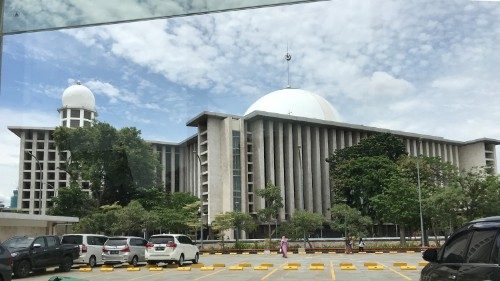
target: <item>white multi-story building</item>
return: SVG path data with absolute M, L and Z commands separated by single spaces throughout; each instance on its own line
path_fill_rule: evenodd
M 406 151 L 411 155 L 438 156 L 464 170 L 476 167 L 487 167 L 491 173 L 496 173 L 496 163 L 495 146 L 500 144 L 499 140 L 485 138 L 463 142 L 439 137 L 338 122 L 334 108 L 321 96 L 302 90 L 288 88 L 270 93 L 257 100 L 247 111 L 244 116 L 240 116 L 211 112 L 203 112 L 187 122 L 187 126 L 197 127 L 196 134 L 179 143 L 150 141 L 162 164 L 162 178 L 166 192 L 188 192 L 202 198 L 205 223 L 211 223 L 217 214 L 228 211 L 255 213 L 264 206 L 263 200 L 255 195 L 255 191 L 270 182 L 280 187 L 285 202 L 279 218 L 286 220 L 297 210 L 305 210 L 320 213 L 328 218 L 331 201 L 329 170 L 328 164 L 325 160 L 335 150 L 354 145 L 363 139 L 378 133 L 391 133 L 401 138 L 406 144 Z M 58 170 L 59 165 L 69 157 L 66 152 L 59 152 L 51 136 L 54 128 L 22 127 L 11 126 L 10 130 L 20 137 L 19 188 L 18 209 L 32 213 L 45 213 L 58 189 L 69 185 L 69 177 L 62 171 Z M 85 126 L 97 115 L 93 93 L 83 85 L 73 85 L 64 91 L 62 100 L 63 104 L 59 110 L 61 121 L 60 126 L 72 127 Z M 82 181 L 82 188 L 88 189 L 88 183 Z M 42 167 L 37 167 L 36 157 Z

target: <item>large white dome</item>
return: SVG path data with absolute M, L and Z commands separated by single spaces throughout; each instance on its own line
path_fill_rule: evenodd
M 282 114 L 302 117 L 332 121 L 339 121 L 339 114 L 331 104 L 324 98 L 316 94 L 300 89 L 295 89 L 287 88 L 272 92 L 262 97 L 252 104 L 245 113 L 245 115 L 255 111 L 261 111 Z
M 73 108 L 81 108 L 93 111 L 95 111 L 95 99 L 93 94 L 91 90 L 81 84 L 77 83 L 77 84 L 71 86 L 64 90 L 62 97 L 62 105 L 64 109 L 64 107 Z

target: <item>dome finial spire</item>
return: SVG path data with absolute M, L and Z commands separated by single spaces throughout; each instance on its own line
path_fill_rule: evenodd
M 290 79 L 290 63 L 291 57 L 292 59 L 290 52 L 289 54 L 288 42 L 287 44 L 287 51 L 284 58 L 287 62 L 287 79 L 288 77 L 287 84 L 287 88 L 291 88 Z

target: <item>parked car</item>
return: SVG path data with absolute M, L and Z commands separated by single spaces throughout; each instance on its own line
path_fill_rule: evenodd
M 99 264 L 102 264 L 102 248 L 109 237 L 101 235 L 91 234 L 70 234 L 68 235 L 63 235 L 61 240 L 61 244 L 78 245 L 80 251 L 79 256 L 73 263 L 87 264 L 91 267 L 94 267 Z
M 199 259 L 199 250 L 195 243 L 187 236 L 179 234 L 163 234 L 159 235 L 155 235 L 151 236 L 147 245 L 146 246 L 146 261 L 150 264 L 155 264 L 159 262 L 176 262 L 181 266 L 186 260 L 190 260 L 194 263 L 198 263 Z
M 135 267 L 139 262 L 145 262 L 145 252 L 147 240 L 139 237 L 110 237 L 103 246 L 102 251 L 102 259 L 104 264 L 112 264 L 123 263 L 127 262 Z
M 451 280 L 460 281 L 465 280 L 470 281 L 483 280 L 500 281 L 500 216 L 496 216 L 475 220 L 467 224 L 453 234 L 439 250 L 435 249 L 429 249 L 424 252 L 423 258 L 430 263 L 424 267 L 421 273 L 421 281 L 432 281 Z
M 0 245 L 0 280 L 3 281 L 10 281 L 12 277 L 12 267 L 13 263 L 12 259 L 11 254 L 6 248 Z
M 79 257 L 79 250 L 78 246 L 72 245 L 60 245 L 60 239 L 56 236 L 41 236 L 35 237 L 19 236 L 15 236 L 3 242 L 2 245 L 9 250 L 13 259 L 13 272 L 16 277 L 27 277 L 33 269 L 33 271 L 43 270 L 48 267 L 59 266 L 60 271 L 70 271 L 73 264 L 73 260 Z

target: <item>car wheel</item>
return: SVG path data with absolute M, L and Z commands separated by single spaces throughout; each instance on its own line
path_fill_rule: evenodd
M 91 268 L 92 268 L 97 266 L 96 258 L 93 254 L 89 259 L 89 262 L 88 263 Z
M 64 272 L 69 272 L 71 270 L 73 263 L 73 261 L 71 257 L 67 256 L 65 258 L 64 256 L 63 262 L 60 264 L 59 269 Z
M 197 264 L 199 261 L 199 253 L 196 253 L 195 258 L 192 260 L 193 264 Z
M 135 266 L 133 267 L 137 266 L 138 262 L 138 257 L 136 256 L 134 256 L 131 261 L 130 264 L 131 265 Z
M 14 274 L 16 277 L 23 278 L 28 276 L 31 271 L 31 265 L 29 261 L 27 260 L 23 260 L 16 266 L 14 270 Z
M 181 266 L 184 264 L 184 256 L 185 255 L 181 254 L 178 261 L 178 265 Z

